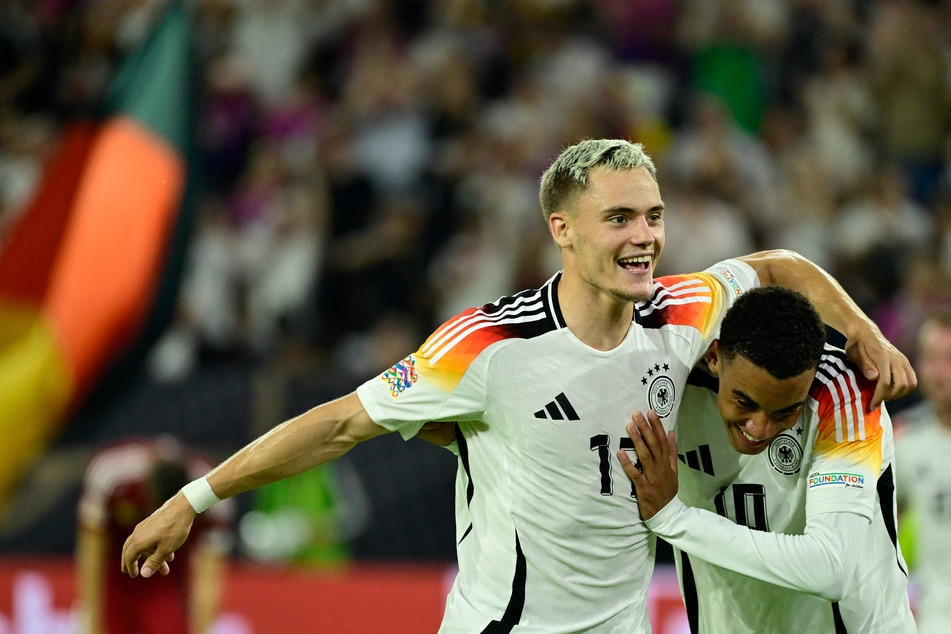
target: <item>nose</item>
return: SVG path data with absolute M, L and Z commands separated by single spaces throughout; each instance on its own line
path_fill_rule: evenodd
M 759 415 L 754 415 L 745 422 L 744 428 L 747 433 L 759 440 L 763 440 L 773 437 L 777 432 L 777 425 L 766 416 L 761 414 Z
M 631 242 L 639 245 L 650 244 L 654 242 L 655 238 L 654 233 L 650 224 L 644 216 L 638 215 L 633 220 L 630 226 L 631 230 L 630 235 Z

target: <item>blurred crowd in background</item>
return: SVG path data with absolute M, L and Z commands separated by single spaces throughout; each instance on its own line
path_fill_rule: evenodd
M 313 369 L 363 380 L 411 352 L 436 325 L 459 311 L 544 282 L 561 264 L 536 201 L 540 173 L 561 149 L 585 137 L 621 137 L 643 142 L 656 163 L 668 214 L 660 274 L 697 271 L 723 258 L 770 248 L 792 248 L 827 268 L 909 357 L 923 315 L 951 301 L 951 1 L 929 0 L 191 0 L 196 18 L 200 100 L 197 128 L 202 187 L 176 319 L 146 359 L 148 381 L 157 386 L 201 380 L 202 367 L 222 357 L 243 359 L 256 376 L 310 375 Z M 28 198 L 62 123 L 95 108 L 124 54 L 139 43 L 167 0 L 5 0 L 0 6 L 0 240 Z M 255 381 L 254 393 L 266 396 L 243 406 L 257 422 L 233 423 L 234 449 L 282 418 L 286 383 Z M 174 421 L 183 428 L 209 420 L 205 410 L 188 422 Z M 202 390 L 227 389 L 228 381 L 206 381 Z

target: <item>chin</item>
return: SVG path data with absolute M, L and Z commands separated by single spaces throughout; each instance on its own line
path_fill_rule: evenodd
M 616 291 L 614 295 L 628 302 L 636 302 L 649 300 L 653 294 L 653 285 L 652 283 L 646 288 L 635 288 Z

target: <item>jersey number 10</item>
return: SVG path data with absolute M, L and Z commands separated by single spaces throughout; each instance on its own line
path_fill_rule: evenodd
M 763 484 L 741 483 L 723 488 L 714 498 L 716 510 L 719 515 L 730 519 L 739 525 L 746 526 L 754 530 L 768 531 L 768 522 L 765 489 Z M 728 490 L 732 490 L 734 518 L 728 512 L 725 495 Z

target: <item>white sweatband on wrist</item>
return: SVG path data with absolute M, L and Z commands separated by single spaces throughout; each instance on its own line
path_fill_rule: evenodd
M 184 486 L 181 490 L 184 495 L 197 514 L 206 510 L 216 503 L 220 501 L 211 488 L 206 477 L 201 477 Z

